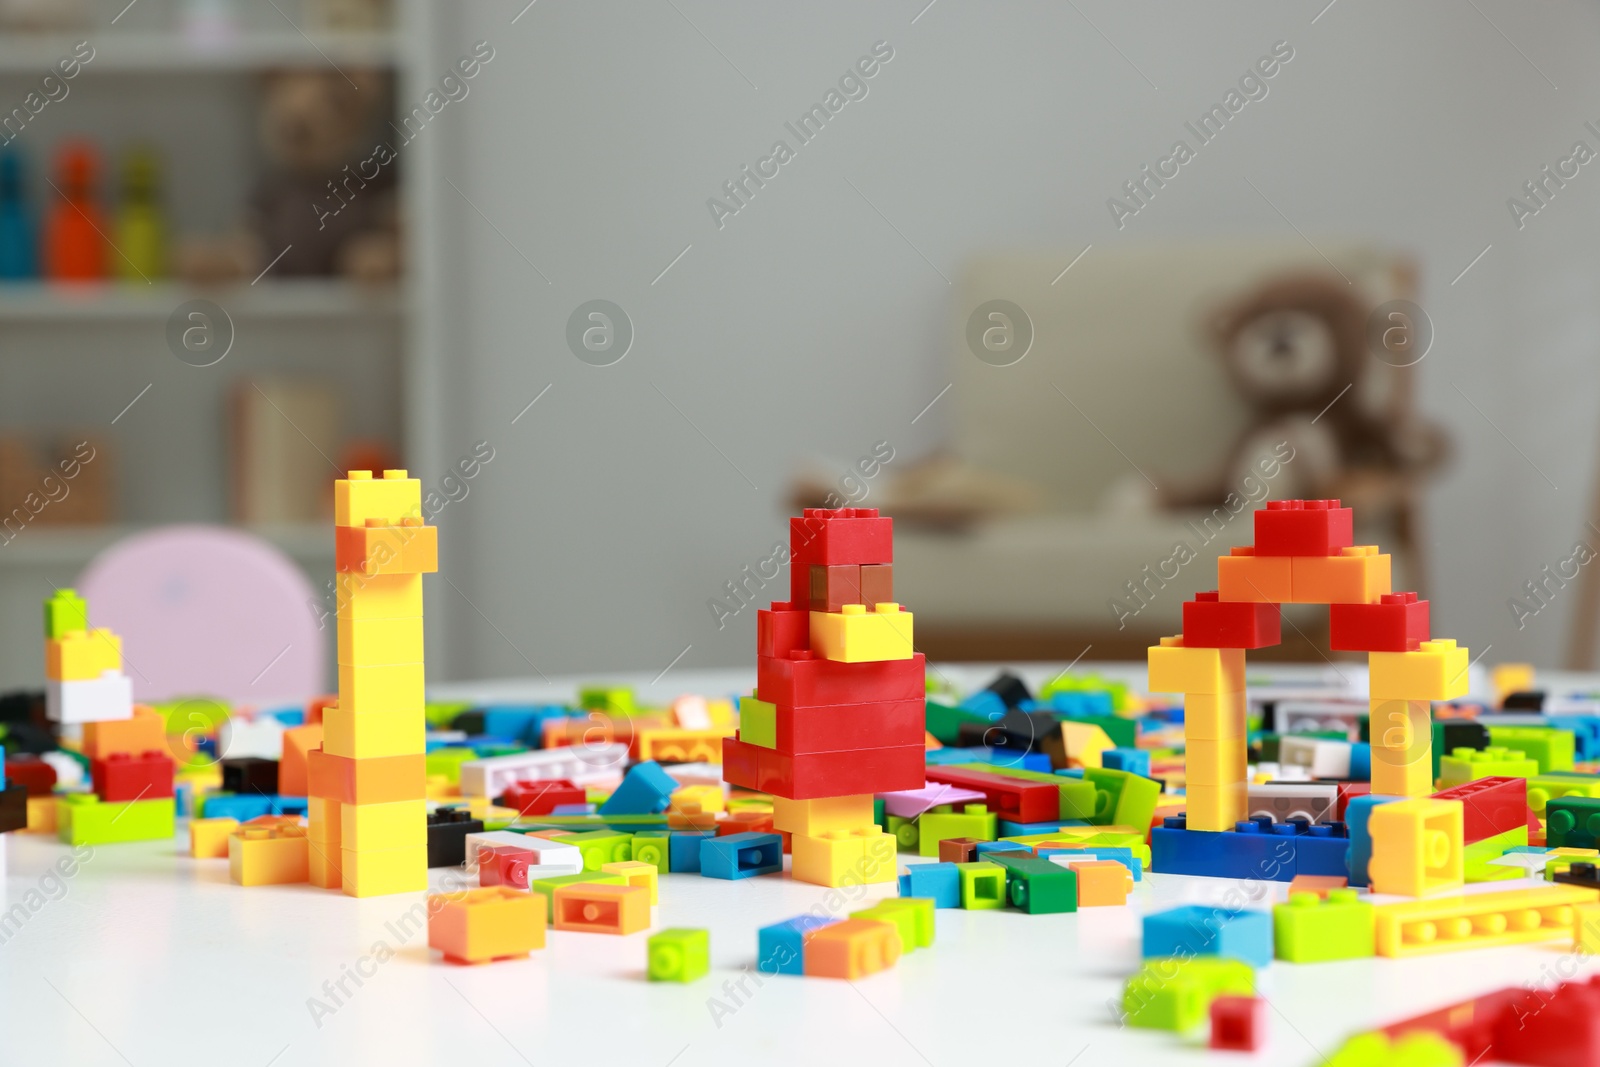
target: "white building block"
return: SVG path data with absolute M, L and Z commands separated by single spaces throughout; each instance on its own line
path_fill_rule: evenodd
M 121 672 L 107 671 L 100 678 L 69 681 L 46 680 L 46 717 L 57 723 L 70 724 L 131 719 L 133 712 L 132 680 Z
M 620 777 L 627 764 L 627 744 L 613 743 L 567 746 L 467 761 L 461 765 L 460 789 L 464 796 L 498 797 L 514 782 L 565 779 L 579 784 Z

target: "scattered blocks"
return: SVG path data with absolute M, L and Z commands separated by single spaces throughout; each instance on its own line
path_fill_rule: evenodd
M 1272 913 L 1275 953 L 1278 959 L 1296 963 L 1309 963 L 1368 957 L 1376 953 L 1376 918 L 1373 905 L 1359 899 L 1358 893 L 1352 889 L 1331 889 L 1324 898 L 1314 893 L 1291 891 L 1288 902 L 1274 906 Z
M 648 978 L 652 981 L 694 982 L 709 973 L 709 931 L 702 928 L 669 928 L 652 935 L 647 942 Z
M 836 918 L 811 915 L 801 915 L 786 921 L 760 928 L 758 932 L 758 953 L 757 968 L 764 973 L 773 974 L 801 975 L 805 973 L 803 963 L 805 941 L 817 930 L 840 921 Z
M 1254 996 L 1254 969 L 1242 961 L 1218 958 L 1169 958 L 1146 959 L 1141 970 L 1129 979 L 1125 987 L 1122 1004 L 1123 1017 L 1128 1025 L 1142 1028 L 1186 1032 L 1196 1029 L 1208 1020 L 1211 1003 L 1219 996 Z
M 1267 912 L 1198 905 L 1186 905 L 1144 916 L 1142 953 L 1145 957 L 1184 956 L 1215 957 L 1238 959 L 1257 967 L 1267 966 L 1273 958 L 1273 920 Z
M 651 760 L 636 764 L 628 770 L 620 785 L 600 807 L 600 814 L 652 814 L 666 811 L 670 805 L 672 793 L 678 788 L 677 782 L 656 761 Z
M 899 959 L 902 949 L 899 932 L 892 923 L 860 919 L 850 919 L 815 929 L 804 942 L 803 969 L 806 976 L 840 978 L 852 981 L 892 967 Z
M 428 947 L 441 950 L 447 962 L 474 964 L 525 956 L 545 944 L 546 912 L 540 897 L 502 886 L 476 889 L 461 893 L 429 896 Z

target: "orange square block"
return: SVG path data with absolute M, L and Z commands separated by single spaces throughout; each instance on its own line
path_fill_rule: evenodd
M 331 754 L 317 748 L 308 754 L 309 795 L 355 804 L 387 803 L 426 798 L 426 759 L 423 754 L 405 755 L 361 759 Z
M 279 794 L 287 796 L 309 796 L 308 756 L 311 750 L 320 748 L 323 740 L 323 726 L 319 723 L 286 729 L 283 734 L 281 757 L 279 764 Z
M 1377 545 L 1343 547 L 1337 556 L 1304 556 L 1290 557 L 1292 568 L 1292 602 L 1318 604 L 1362 604 L 1377 603 L 1383 595 L 1391 593 L 1391 556 L 1378 551 Z
M 1113 860 L 1098 860 L 1090 862 L 1072 864 L 1072 869 L 1077 873 L 1078 907 L 1099 906 L 1112 906 L 1125 904 L 1133 886 L 1133 876 L 1127 866 Z
M 435 573 L 438 568 L 438 527 L 424 525 L 419 517 L 396 525 L 384 524 L 381 520 L 371 519 L 363 526 L 336 526 L 336 572 L 368 575 Z
M 166 719 L 160 712 L 149 706 L 135 704 L 131 718 L 86 723 L 83 728 L 83 754 L 92 760 L 102 760 L 114 755 L 136 755 L 149 751 L 161 751 L 166 749 Z
M 1218 599 L 1222 602 L 1286 603 L 1291 601 L 1292 587 L 1291 557 L 1256 556 L 1253 546 L 1238 546 L 1231 549 L 1229 555 L 1218 558 Z
M 649 890 L 645 886 L 588 883 L 577 883 L 556 888 L 551 905 L 556 930 L 617 934 L 627 935 L 648 928 L 650 924 Z M 530 895 L 530 899 L 543 899 Z
M 546 935 L 544 897 L 506 886 L 491 886 L 458 893 L 433 895 L 427 898 L 429 946 L 442 952 L 446 961 L 467 964 L 527 956 L 531 951 L 544 947 Z
M 862 919 L 850 919 L 820 928 L 808 934 L 803 943 L 803 970 L 805 975 L 853 980 L 890 968 L 896 964 L 903 950 L 899 930 L 891 923 Z

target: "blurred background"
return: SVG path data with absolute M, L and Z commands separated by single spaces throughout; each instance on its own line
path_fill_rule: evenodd
M 1590 667 L 1595 650 L 1600 365 L 1600 180 L 1587 165 L 1600 150 L 1600 10 L 1589 4 L 1295 2 L 1187 4 L 890 2 L 754 6 L 705 0 L 564 3 L 559 0 L 0 0 L 0 675 L 8 686 L 41 681 L 37 605 L 121 539 L 169 524 L 237 524 L 292 558 L 305 580 L 284 585 L 331 647 L 331 481 L 340 469 L 404 466 L 424 482 L 424 514 L 441 528 L 441 575 L 428 581 L 429 677 L 437 681 L 750 664 L 756 608 L 783 595 L 786 516 L 799 506 L 879 506 L 897 518 L 896 596 L 917 614 L 919 645 L 937 660 L 1128 659 L 1178 624 L 1183 600 L 1215 585 L 1215 556 L 1251 540 L 1249 511 L 1268 498 L 1338 496 L 1357 507 L 1358 539 L 1395 553 L 1395 583 L 1433 600 L 1433 628 L 1494 661 Z M 1319 661 L 1326 613 L 1290 613 L 1282 656 Z

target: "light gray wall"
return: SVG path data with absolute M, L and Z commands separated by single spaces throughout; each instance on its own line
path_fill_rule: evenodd
M 440 583 L 429 611 L 448 631 L 438 678 L 664 667 L 688 645 L 681 667 L 749 662 L 753 612 L 718 632 L 704 602 L 782 536 L 782 492 L 797 456 L 820 452 L 848 462 L 885 437 L 908 459 L 934 445 L 943 429 L 940 408 L 909 424 L 943 383 L 950 277 L 974 251 L 1012 247 L 1077 249 L 1185 237 L 1291 233 L 1376 239 L 1416 251 L 1437 343 L 1419 370 L 1421 407 L 1455 431 L 1459 459 L 1427 503 L 1436 560 L 1435 628 L 1500 658 L 1558 659 L 1573 590 L 1519 632 L 1505 603 L 1543 564 L 1567 555 L 1581 527 L 1597 449 L 1596 211 L 1600 163 L 1588 167 L 1519 233 L 1505 200 L 1580 138 L 1600 149 L 1583 121 L 1600 117 L 1594 6 L 1505 2 L 1168 4 L 924 2 L 757 5 L 701 0 L 565 3 L 510 1 L 448 5 L 438 48 L 449 59 L 487 38 L 498 54 L 440 129 L 444 187 L 445 451 L 433 471 L 482 437 L 498 450 L 466 501 L 441 518 L 450 588 Z M 1295 55 L 1229 128 L 1119 232 L 1104 203 L 1280 39 Z M 810 146 L 719 231 L 704 203 L 881 39 L 895 56 Z M 563 342 L 568 313 L 593 297 L 620 303 L 638 332 L 628 357 L 607 369 L 581 364 Z M 548 384 L 550 391 L 514 425 L 511 419 Z

